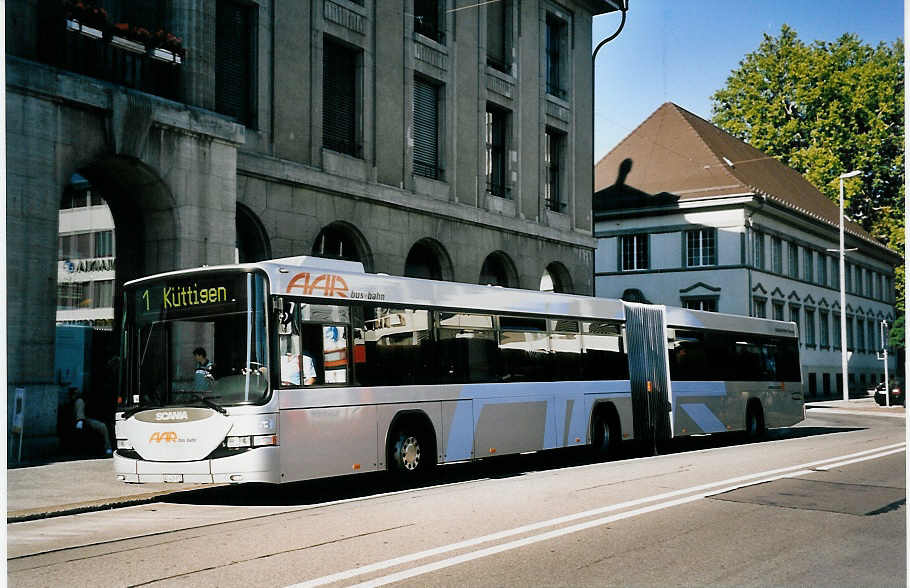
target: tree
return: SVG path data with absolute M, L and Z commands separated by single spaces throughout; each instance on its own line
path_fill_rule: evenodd
M 903 40 L 871 47 L 852 34 L 845 34 L 833 42 L 816 41 L 808 45 L 802 42 L 792 28 L 784 24 L 778 37 L 765 35 L 757 50 L 746 55 L 726 81 L 726 85 L 712 96 L 713 123 L 801 173 L 823 193 L 837 203 L 839 196 L 838 175 L 854 169 L 863 171 L 862 176 L 845 183 L 845 209 L 848 215 L 874 236 L 896 251 L 902 252 L 904 241 L 904 88 Z M 904 306 L 903 268 L 897 268 L 898 309 Z
M 903 314 L 896 319 L 889 332 L 888 342 L 890 347 L 894 348 L 898 353 L 903 354 L 905 347 L 905 318 Z
M 893 376 L 900 381 L 904 379 L 903 377 L 906 373 L 905 358 L 906 339 L 905 324 L 905 315 L 900 315 L 891 327 L 889 332 L 888 341 L 890 348 L 894 350 L 897 368 Z

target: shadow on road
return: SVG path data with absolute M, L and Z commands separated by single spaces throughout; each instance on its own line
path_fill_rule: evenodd
M 586 447 L 548 451 L 530 454 L 494 457 L 471 463 L 456 463 L 437 468 L 432 477 L 423 483 L 406 487 L 390 474 L 384 472 L 353 475 L 279 485 L 261 484 L 247 484 L 206 488 L 181 492 L 162 497 L 162 503 L 237 506 L 301 506 L 375 496 L 404 489 L 455 484 L 491 478 L 503 478 L 523 475 L 527 473 L 593 464 L 600 461 Z M 856 431 L 862 429 L 855 427 L 830 427 L 805 426 L 769 430 L 763 438 L 749 441 L 740 433 L 732 433 L 680 438 L 658 444 L 658 454 L 672 454 L 717 448 Z M 640 458 L 651 454 L 651 449 L 627 443 L 617 461 Z

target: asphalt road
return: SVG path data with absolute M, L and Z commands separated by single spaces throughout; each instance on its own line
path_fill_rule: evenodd
M 461 586 L 748 585 L 906 585 L 904 419 L 810 410 L 808 419 L 798 427 L 771 431 L 764 441 L 748 443 L 737 437 L 719 436 L 674 441 L 656 457 L 630 457 L 606 463 L 593 462 L 580 452 L 536 454 L 440 468 L 435 479 L 420 489 L 400 489 L 384 476 L 370 475 L 276 487 L 252 485 L 207 489 L 163 497 L 166 502 L 7 525 L 9 586 L 91 585 L 96 586 L 214 586 L 363 585 Z

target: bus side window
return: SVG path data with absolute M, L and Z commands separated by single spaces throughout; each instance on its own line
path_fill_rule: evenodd
M 355 345 L 360 345 L 357 339 L 362 339 L 362 350 L 357 351 L 357 380 L 360 385 L 402 385 L 419 384 L 436 381 L 431 368 L 435 358 L 432 353 L 433 345 L 430 334 L 429 312 L 421 309 L 395 308 L 365 305 L 363 309 L 363 320 L 359 322 L 355 314 Z
M 278 348 L 280 371 L 280 382 L 282 387 L 297 387 L 302 385 L 301 374 L 304 371 L 301 346 L 299 320 L 296 302 L 286 302 L 283 309 L 278 314 Z
M 369 377 L 367 363 L 367 353 L 365 341 L 364 308 L 361 306 L 353 306 L 351 309 L 352 329 L 353 355 L 353 373 L 352 382 L 356 385 L 366 385 L 369 381 Z
M 327 384 L 346 384 L 348 380 L 348 327 L 339 325 L 323 325 L 322 330 L 322 363 L 323 381 Z
M 501 371 L 501 380 L 506 381 L 536 381 L 549 379 L 546 368 L 549 352 L 549 343 L 545 319 L 503 316 L 500 319 L 499 360 Z
M 301 304 L 300 309 L 300 320 L 301 353 L 304 372 L 308 371 L 307 363 L 311 362 L 315 375 L 314 385 L 330 385 L 347 384 L 350 380 L 349 374 L 350 366 L 348 359 L 349 352 L 348 343 L 350 332 L 350 308 L 345 306 L 331 305 Z
M 582 369 L 585 379 L 596 380 L 620 380 L 629 378 L 628 360 L 624 345 L 622 324 L 611 321 L 582 322 L 582 338 L 583 348 Z
M 499 353 L 493 315 L 447 312 L 440 311 L 435 313 L 436 338 L 434 348 L 435 360 L 435 373 L 439 383 L 465 383 L 494 382 L 498 380 L 498 357 Z
M 675 380 L 688 381 L 702 379 L 708 371 L 707 360 L 703 334 L 698 332 L 675 330 L 675 335 L 672 341 L 669 355 L 670 363 L 670 377 Z
M 581 337 L 579 333 L 579 325 L 578 321 L 563 319 L 561 320 L 549 320 L 549 344 L 550 350 L 548 371 L 550 380 L 555 381 L 564 380 L 568 381 L 580 379 L 581 363 Z

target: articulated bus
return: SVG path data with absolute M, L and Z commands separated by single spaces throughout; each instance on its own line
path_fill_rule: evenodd
M 120 481 L 206 483 L 285 482 L 388 469 L 406 478 L 423 476 L 437 464 L 583 445 L 609 457 L 622 441 L 654 442 L 679 436 L 738 431 L 760 434 L 766 427 L 790 426 L 804 418 L 796 324 L 605 299 L 364 273 L 360 263 L 303 257 L 165 273 L 129 282 L 125 287 L 114 469 Z

